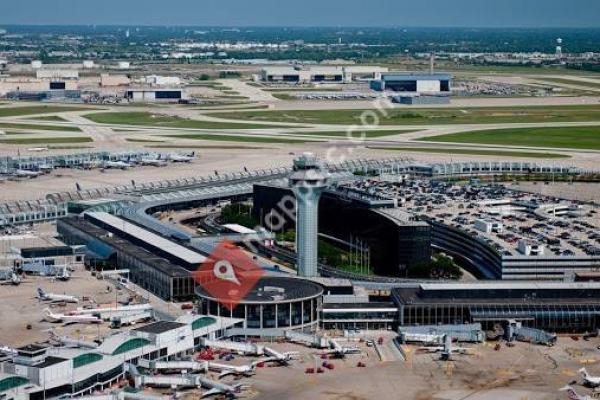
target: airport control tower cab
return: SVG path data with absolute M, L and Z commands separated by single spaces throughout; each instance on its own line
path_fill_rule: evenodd
M 297 270 L 299 276 L 308 277 L 313 277 L 318 276 L 317 264 L 318 246 L 317 240 L 318 230 L 318 203 L 322 192 L 328 185 L 328 174 L 322 170 L 321 166 L 316 156 L 311 153 L 304 153 L 303 155 L 294 160 L 294 171 L 289 178 L 290 185 L 294 191 L 297 201 L 296 243 L 297 245 Z

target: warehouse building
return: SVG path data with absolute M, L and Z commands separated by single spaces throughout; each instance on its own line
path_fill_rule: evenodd
M 185 90 L 181 89 L 169 89 L 165 88 L 161 89 L 151 88 L 141 88 L 137 89 L 130 89 L 125 92 L 125 98 L 132 102 L 178 102 L 187 100 L 188 96 Z
M 382 73 L 387 72 L 388 68 L 375 66 L 271 66 L 261 69 L 261 79 L 263 82 L 284 83 L 300 84 L 317 83 L 349 83 L 362 80 L 376 79 L 380 77 Z

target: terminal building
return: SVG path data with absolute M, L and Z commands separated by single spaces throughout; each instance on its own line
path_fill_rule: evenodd
M 264 335 L 271 331 L 295 330 L 314 331 L 319 327 L 319 311 L 322 305 L 323 289 L 319 284 L 303 279 L 287 277 L 262 277 L 252 289 L 232 308 L 225 307 L 219 300 L 205 290 L 202 286 L 198 286 L 196 292 L 200 300 L 199 311 L 207 315 L 219 317 L 238 318 L 244 320 L 244 334 L 254 336 Z
M 72 245 L 86 245 L 90 264 L 95 260 L 110 261 L 120 269 L 130 269 L 130 280 L 143 288 L 166 300 L 182 301 L 191 299 L 194 295 L 195 283 L 191 275 L 205 259 L 203 255 L 171 240 L 165 238 L 120 218 L 104 212 L 86 213 L 85 218 L 77 217 L 68 217 L 57 220 L 57 230 L 65 242 Z
M 425 222 L 416 220 L 406 213 L 394 208 L 396 204 L 393 200 L 363 193 L 344 191 L 340 191 L 330 188 L 323 193 L 319 202 L 319 233 L 322 238 L 344 248 L 355 248 L 359 242 L 359 248 L 368 250 L 371 265 L 375 275 L 405 277 L 405 270 L 410 267 L 431 260 L 431 227 Z M 257 183 L 254 187 L 254 200 L 253 213 L 263 226 L 269 226 L 275 214 L 282 218 L 281 230 L 293 229 L 294 221 L 288 216 L 277 211 L 281 202 L 287 195 L 293 196 L 290 188 Z
M 124 378 L 127 363 L 148 367 L 150 362 L 160 360 L 171 360 L 190 355 L 201 346 L 202 339 L 212 340 L 224 337 L 230 329 L 240 326 L 241 321 L 236 319 L 187 314 L 174 321 L 160 321 L 107 337 L 100 344 L 90 343 L 85 347 L 53 347 L 49 345 L 32 344 L 16 349 L 14 354 L 0 354 L 0 398 L 7 399 L 40 400 L 45 399 L 79 397 L 107 389 Z
M 441 284 L 421 284 L 416 287 L 401 287 L 392 290 L 392 300 L 398 308 L 398 324 L 402 326 L 477 323 L 481 323 L 484 329 L 492 329 L 494 325 L 511 320 L 520 322 L 525 326 L 555 332 L 578 332 L 595 331 L 600 323 L 600 283 L 566 283 L 494 282 L 466 284 L 455 283 Z

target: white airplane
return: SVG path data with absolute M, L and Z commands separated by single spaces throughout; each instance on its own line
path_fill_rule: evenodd
M 599 387 L 600 385 L 600 377 L 593 376 L 591 375 L 587 372 L 586 368 L 582 368 L 578 371 L 583 377 L 583 382 L 584 386 L 590 387 L 592 388 Z
M 61 323 L 72 324 L 76 323 L 97 324 L 102 322 L 101 318 L 91 315 L 74 315 L 56 314 L 52 313 L 50 309 L 46 308 L 44 311 L 44 317 L 46 321 L 53 323 Z
M 38 298 L 43 301 L 57 302 L 78 303 L 79 301 L 75 296 L 67 295 L 63 295 L 50 293 L 46 293 L 41 287 L 37 289 L 38 294 Z
M 0 270 L 0 285 L 12 285 L 16 286 L 20 284 L 21 282 L 21 277 L 17 274 L 11 269 L 4 269 Z
M 149 311 L 153 309 L 153 306 L 149 304 L 138 304 L 134 305 L 101 308 L 89 309 L 83 308 L 79 308 L 71 313 L 80 315 L 87 314 L 91 314 L 114 313 L 120 312 L 124 313 L 128 313 L 129 312 L 138 314 L 145 311 Z
M 329 343 L 331 348 L 325 352 L 331 354 L 332 354 L 338 357 L 344 357 L 350 354 L 360 354 L 362 353 L 361 349 L 354 347 L 342 347 L 335 339 L 330 339 Z
M 269 347 L 264 347 L 264 353 L 270 357 L 268 357 L 257 362 L 257 363 L 262 362 L 276 362 L 282 365 L 289 365 L 291 361 L 298 357 L 299 353 L 294 351 L 290 352 L 280 353 Z
M 592 400 L 594 399 L 590 396 L 584 395 L 580 395 L 570 386 L 568 385 L 559 390 L 564 391 L 566 391 L 569 400 Z
M 215 371 L 220 372 L 219 379 L 225 376 L 229 375 L 233 375 L 240 376 L 238 375 L 249 376 L 254 375 L 256 371 L 256 364 L 261 361 L 256 362 L 249 365 L 238 366 L 222 364 L 213 362 L 208 362 L 208 369 Z
M 209 390 L 202 394 L 201 398 L 204 398 L 216 395 L 223 395 L 229 398 L 236 398 L 241 391 L 242 384 L 228 385 L 216 382 L 198 375 L 198 379 L 201 385 Z
M 41 173 L 36 171 L 32 171 L 20 169 L 18 169 L 11 173 L 12 176 L 19 178 L 34 178 L 38 177 Z
M 184 162 L 188 163 L 194 160 L 195 158 L 195 152 L 190 153 L 192 154 L 187 155 L 183 155 L 175 153 L 173 154 L 169 154 L 168 159 L 173 162 Z
M 27 151 L 36 152 L 42 152 L 50 150 L 47 148 L 49 147 L 35 147 L 31 148 L 28 148 Z
M 160 153 L 157 158 L 142 158 L 141 163 L 142 165 L 147 166 L 165 167 L 167 164 L 166 160 L 162 159 Z
M 129 163 L 122 161 L 107 161 L 102 164 L 102 168 L 107 169 L 120 169 L 124 170 L 129 169 L 132 165 Z

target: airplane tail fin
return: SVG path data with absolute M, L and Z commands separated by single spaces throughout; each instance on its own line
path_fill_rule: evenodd
M 45 308 L 43 311 L 44 318 L 47 320 L 53 315 L 50 309 L 49 308 Z
M 583 377 L 587 379 L 589 375 L 585 367 L 582 368 L 577 371 L 583 376 Z
M 37 288 L 38 295 L 40 298 L 44 298 L 46 295 L 46 294 L 42 288 Z

